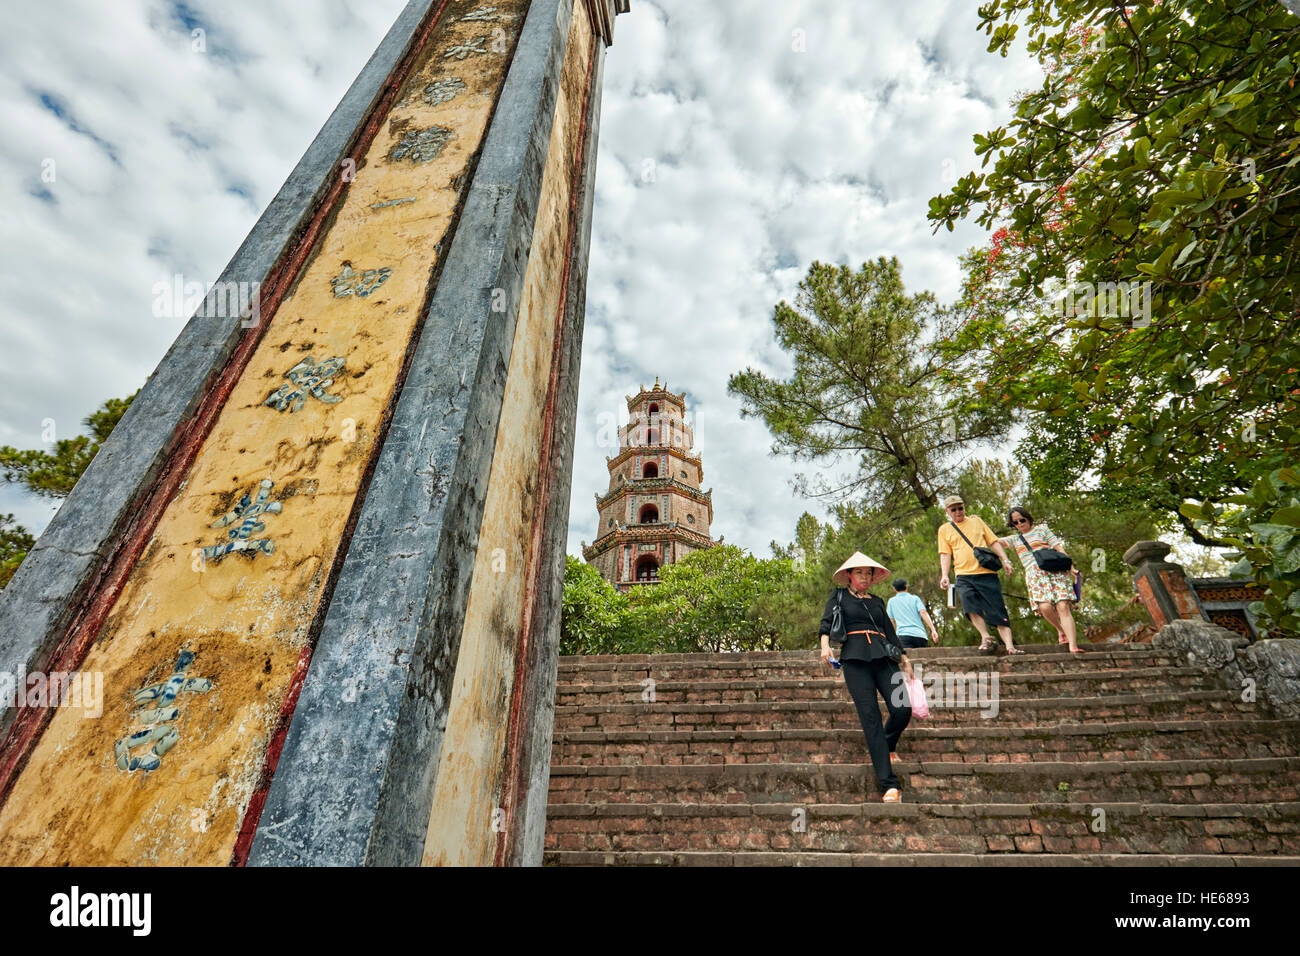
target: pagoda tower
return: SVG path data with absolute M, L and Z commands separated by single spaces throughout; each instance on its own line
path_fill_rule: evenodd
M 657 582 L 660 569 L 694 551 L 715 545 L 709 531 L 713 513 L 710 491 L 701 491 L 702 465 L 700 457 L 693 453 L 693 429 L 686 417 L 685 393 L 673 394 L 657 380 L 652 388 L 627 397 L 629 422 L 619 429 L 619 452 L 606 460 L 610 478 L 607 493 L 596 495 L 599 533 L 590 547 L 583 542 L 583 557 L 619 590 Z

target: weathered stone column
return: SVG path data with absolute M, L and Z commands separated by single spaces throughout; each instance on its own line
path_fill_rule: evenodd
M 261 290 L 242 316 L 206 307 L 194 316 L 0 600 L 0 665 L 22 672 L 83 670 L 103 681 L 102 713 L 91 720 L 69 708 L 13 707 L 0 728 L 0 862 L 58 864 L 540 864 L 600 86 L 604 52 L 622 0 L 412 0 L 221 278 Z
M 1138 541 L 1123 554 L 1123 561 L 1135 568 L 1134 586 L 1158 630 L 1177 619 L 1203 619 L 1197 596 L 1187 581 L 1183 567 L 1164 560 L 1171 550 L 1171 546 L 1159 541 Z

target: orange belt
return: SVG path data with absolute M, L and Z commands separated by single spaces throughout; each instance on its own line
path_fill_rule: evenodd
M 882 632 L 875 630 L 855 630 L 846 632 L 846 637 L 855 634 L 866 634 L 868 643 L 870 646 L 871 640 L 870 634 L 875 634 L 881 637 L 882 641 L 886 637 Z

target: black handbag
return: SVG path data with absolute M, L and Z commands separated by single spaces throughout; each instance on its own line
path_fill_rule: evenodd
M 1004 564 L 996 552 L 988 548 L 974 546 L 954 522 L 948 522 L 972 550 L 977 563 L 987 570 L 1000 570 Z
M 890 660 L 895 663 L 900 663 L 904 653 L 900 647 L 891 642 L 886 637 L 885 644 L 886 652 Z
M 1070 571 L 1073 566 L 1072 559 L 1057 550 L 1050 548 L 1045 548 L 1035 551 L 1029 544 L 1022 533 L 1017 534 L 1027 550 L 1031 552 L 1039 568 L 1045 571 L 1052 572 Z
M 830 641 L 839 644 L 844 642 L 846 635 L 842 609 L 842 597 L 843 589 L 836 588 L 836 603 L 832 610 L 832 616 L 830 630 L 828 636 Z

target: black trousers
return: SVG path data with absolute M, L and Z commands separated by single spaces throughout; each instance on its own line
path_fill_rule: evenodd
M 894 662 L 886 658 L 871 661 L 845 660 L 843 666 L 845 682 L 854 701 L 866 740 L 873 767 L 882 791 L 902 787 L 892 769 L 889 755 L 893 752 L 903 731 L 909 723 L 912 713 L 903 673 Z M 883 726 L 876 698 L 878 692 L 884 700 L 890 716 Z
M 929 646 L 929 642 L 927 638 L 898 634 L 900 642 L 904 648 L 909 649 L 925 648 Z

